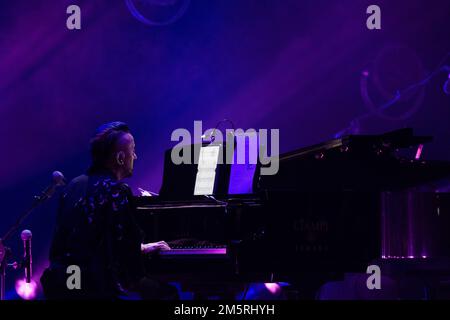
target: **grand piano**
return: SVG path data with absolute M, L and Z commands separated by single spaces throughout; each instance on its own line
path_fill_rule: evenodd
M 424 259 L 449 257 L 450 238 L 447 231 L 450 226 L 450 162 L 423 160 L 420 154 L 425 143 L 432 141 L 431 137 L 414 135 L 412 129 L 402 129 L 378 135 L 350 135 L 280 155 L 279 173 L 271 176 L 258 175 L 260 167 L 256 168 L 251 192 L 244 194 L 221 194 L 215 197 L 193 197 L 189 199 L 172 199 L 168 197 L 136 197 L 138 221 L 147 234 L 147 241 L 166 240 L 173 249 L 148 258 L 147 265 L 149 273 L 165 281 L 177 281 L 200 297 L 216 295 L 229 299 L 248 282 L 285 282 L 308 293 L 303 296 L 311 298 L 317 288 L 326 281 L 340 277 L 346 272 L 365 272 L 368 265 L 380 259 Z M 186 185 L 187 190 L 193 189 L 192 178 L 182 178 L 177 182 Z M 195 174 L 196 168 L 192 165 L 182 170 L 190 175 Z M 165 176 L 171 167 L 166 153 Z

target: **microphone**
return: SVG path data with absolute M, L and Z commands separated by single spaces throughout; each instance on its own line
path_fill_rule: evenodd
M 43 200 L 50 198 L 54 193 L 57 187 L 66 185 L 66 181 L 63 174 L 59 171 L 54 171 L 52 175 L 52 183 L 42 192 L 42 196 L 38 199 Z
M 30 283 L 31 282 L 32 272 L 32 261 L 31 244 L 32 234 L 30 230 L 23 230 L 21 234 L 21 239 L 23 240 L 24 246 L 24 257 L 23 264 L 25 271 L 25 277 L 26 283 Z
M 53 183 L 57 186 L 62 186 L 66 184 L 66 181 L 64 175 L 59 171 L 54 171 L 52 175 L 52 179 Z
M 54 171 L 52 175 L 52 183 L 37 196 L 34 196 L 34 200 L 32 206 L 19 217 L 16 222 L 7 232 L 2 239 L 4 243 L 13 233 L 17 231 L 18 228 L 25 218 L 37 207 L 53 195 L 57 187 L 65 185 L 65 179 L 62 173 L 58 171 Z M 30 238 L 31 240 L 31 235 Z

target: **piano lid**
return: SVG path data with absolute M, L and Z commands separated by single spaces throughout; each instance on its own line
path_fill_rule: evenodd
M 401 149 L 424 144 L 432 140 L 431 136 L 414 136 L 412 129 L 408 128 L 377 135 L 350 135 L 290 152 L 280 155 L 279 171 L 276 175 L 259 177 L 258 186 L 260 191 L 274 190 L 327 191 L 364 191 L 389 190 L 414 186 L 450 176 L 450 162 L 442 161 L 426 161 L 400 156 L 397 151 Z
M 430 142 L 432 141 L 433 137 L 429 136 L 414 136 L 413 129 L 411 128 L 405 128 L 378 135 L 348 135 L 341 138 L 333 139 L 325 142 L 302 148 L 289 152 L 280 155 L 280 162 L 294 159 L 339 148 L 351 148 L 358 151 L 370 151 L 379 149 L 391 151 L 398 149 L 406 148 Z

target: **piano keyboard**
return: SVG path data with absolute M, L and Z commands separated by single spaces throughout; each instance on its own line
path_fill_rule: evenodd
M 205 255 L 206 256 L 223 256 L 227 254 L 227 250 L 226 246 L 218 247 L 187 247 L 173 248 L 170 250 L 164 250 L 159 252 L 159 255 L 164 257 L 187 256 Z

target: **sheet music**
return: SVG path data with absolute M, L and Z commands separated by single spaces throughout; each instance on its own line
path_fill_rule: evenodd
M 214 186 L 216 174 L 216 170 L 218 162 L 219 156 L 220 146 L 207 146 L 200 149 L 199 159 L 194 191 L 194 195 L 212 195 L 214 191 Z

